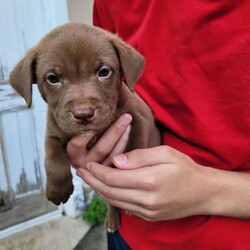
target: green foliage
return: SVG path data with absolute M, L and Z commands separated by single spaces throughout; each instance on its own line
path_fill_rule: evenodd
M 104 223 L 107 207 L 105 201 L 99 198 L 96 197 L 92 199 L 92 200 L 88 206 L 87 209 L 83 215 L 83 219 L 85 220 L 93 226 Z

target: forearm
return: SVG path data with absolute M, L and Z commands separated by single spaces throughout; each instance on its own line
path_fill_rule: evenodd
M 206 183 L 207 193 L 209 194 L 208 198 L 201 207 L 201 210 L 204 209 L 204 212 L 209 215 L 213 215 L 233 217 L 237 218 L 250 219 L 250 174 L 228 171 L 219 170 L 210 168 L 204 168 L 203 170 L 206 177 Z

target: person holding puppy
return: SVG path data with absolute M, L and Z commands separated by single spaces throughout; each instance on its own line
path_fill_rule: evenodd
M 250 141 L 249 137 L 250 127 L 250 74 L 250 22 L 248 13 L 250 2 L 241 0 L 235 1 L 188 1 L 96 0 L 94 4 L 94 24 L 118 35 L 135 48 L 145 57 L 146 67 L 136 85 L 136 91 L 150 106 L 161 129 L 163 145 L 155 148 L 140 149 L 124 153 L 128 139 L 132 118 L 130 114 L 124 114 L 111 126 L 92 149 L 88 151 L 86 146 L 91 136 L 73 138 L 69 143 L 67 149 L 72 163 L 77 169 L 77 174 L 111 204 L 122 209 L 122 221 L 118 232 L 112 235 L 123 245 L 115 249 L 231 249 L 235 250 L 250 249 L 249 233 L 250 229 Z M 117 168 L 110 168 L 113 163 Z

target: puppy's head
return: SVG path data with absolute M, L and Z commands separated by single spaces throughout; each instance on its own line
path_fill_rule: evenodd
M 32 83 L 37 83 L 42 96 L 49 106 L 58 125 L 64 133 L 71 134 L 97 131 L 110 124 L 115 115 L 117 106 L 118 93 L 123 77 L 131 91 L 133 91 L 134 83 L 143 69 L 144 61 L 142 56 L 131 47 L 123 42 L 120 38 L 101 29 L 77 23 L 71 23 L 59 27 L 53 30 L 44 37 L 35 47 L 31 49 L 21 61 L 15 67 L 10 76 L 10 83 L 15 90 L 25 99 L 28 107 L 31 107 L 32 97 Z

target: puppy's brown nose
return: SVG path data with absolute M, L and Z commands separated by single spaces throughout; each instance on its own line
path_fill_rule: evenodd
M 85 106 L 87 107 L 77 107 L 72 110 L 72 112 L 73 116 L 78 123 L 88 122 L 92 122 L 95 116 L 95 110 L 94 108 L 90 106 Z

